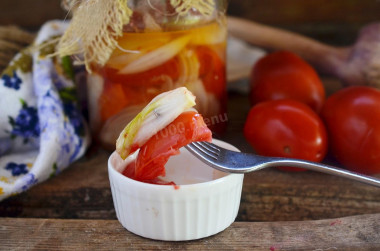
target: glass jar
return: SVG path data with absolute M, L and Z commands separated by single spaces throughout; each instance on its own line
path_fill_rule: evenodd
M 161 93 L 182 86 L 187 87 L 196 97 L 196 108 L 203 116 L 207 125 L 216 133 L 222 132 L 227 121 L 226 108 L 226 40 L 227 34 L 225 13 L 228 0 L 214 0 L 214 5 L 212 13 L 206 14 L 194 8 L 185 9 L 183 4 L 182 12 L 175 9 L 168 0 L 129 0 L 128 5 L 133 11 L 130 22 L 124 27 L 123 36 L 118 40 L 118 44 L 105 66 L 97 68 L 89 78 L 90 122 L 93 130 L 103 145 L 114 148 L 116 138 L 125 126 L 152 98 Z

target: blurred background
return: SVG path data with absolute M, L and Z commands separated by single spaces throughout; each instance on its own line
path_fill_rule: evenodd
M 351 44 L 355 39 L 358 29 L 365 24 L 376 21 L 380 19 L 380 0 L 230 0 L 229 4 L 228 15 L 243 17 L 258 22 L 308 35 L 321 41 L 338 45 L 344 45 Z M 0 25 L 17 25 L 32 31 L 37 30 L 41 24 L 50 19 L 61 19 L 65 18 L 66 12 L 60 8 L 60 0 L 0 0 Z

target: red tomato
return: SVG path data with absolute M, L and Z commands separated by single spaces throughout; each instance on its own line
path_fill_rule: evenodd
M 207 93 L 209 94 L 213 94 L 220 103 L 212 105 L 216 106 L 220 105 L 219 109 L 218 114 L 214 113 L 213 109 L 206 109 L 210 111 L 202 113 L 207 120 L 214 120 L 215 116 L 224 116 L 227 109 L 227 99 L 226 84 L 225 63 L 223 59 L 219 56 L 217 52 L 213 47 L 205 46 L 197 46 L 195 50 L 199 63 L 199 78 L 202 82 Z M 227 122 L 222 122 L 218 123 L 210 123 L 209 127 L 213 132 L 218 133 L 223 133 L 227 125 Z
M 202 81 L 205 88 L 207 92 L 212 93 L 219 99 L 226 99 L 226 84 L 225 65 L 224 61 L 220 58 L 216 51 L 211 48 L 207 46 L 198 46 L 196 49 L 197 56 L 200 63 L 199 72 L 199 77 Z
M 327 141 L 326 130 L 323 123 L 317 114 L 313 110 L 303 103 L 294 100 L 286 99 L 263 102 L 254 106 L 250 111 L 247 118 L 244 129 L 244 133 L 245 137 L 257 154 L 266 156 L 295 158 L 319 162 L 325 157 L 327 150 Z M 285 170 L 299 171 L 304 169 L 292 167 L 281 167 Z
M 102 93 L 99 99 L 99 109 L 101 121 L 105 121 L 115 114 L 119 113 L 122 109 L 128 105 L 128 99 L 123 91 L 123 88 L 121 84 L 117 83 L 108 83 L 106 82 Z
M 325 121 L 329 135 L 332 154 L 337 158 L 337 160 L 346 167 L 351 170 L 363 173 L 370 174 L 380 173 L 380 91 L 372 87 L 357 86 L 345 88 L 337 92 L 328 98 L 322 110 L 322 117 Z
M 325 100 L 325 91 L 322 82 L 314 69 L 300 57 L 290 52 L 284 51 L 279 51 L 267 55 L 258 61 L 253 68 L 250 82 L 251 88 L 250 99 L 252 104 L 256 104 L 263 101 L 270 100 L 274 100 L 286 98 L 297 100 L 310 106 L 315 111 L 319 113 Z
M 152 180 L 156 179 L 159 176 L 165 176 L 165 166 L 164 166 L 170 157 L 179 153 L 178 149 L 194 141 L 211 141 L 212 134 L 205 124 L 201 115 L 192 111 L 188 112 L 184 112 L 171 123 L 151 138 L 141 147 L 135 163 L 130 166 L 128 166 L 124 172 L 127 176 L 141 181 Z M 135 169 L 130 171 L 131 167 Z

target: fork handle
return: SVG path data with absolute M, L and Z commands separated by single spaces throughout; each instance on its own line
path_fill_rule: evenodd
M 380 179 L 360 174 L 339 168 L 320 163 L 311 162 L 302 160 L 294 159 L 275 158 L 271 158 L 268 162 L 264 164 L 263 168 L 267 167 L 290 166 L 294 167 L 298 167 L 314 171 L 321 172 L 338 176 L 354 180 L 360 182 L 378 187 L 380 187 Z

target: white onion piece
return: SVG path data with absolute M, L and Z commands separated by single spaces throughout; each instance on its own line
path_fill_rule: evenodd
M 195 105 L 195 96 L 184 87 L 180 87 L 171 91 L 162 93 L 154 98 L 123 130 L 116 142 L 116 150 L 124 160 L 128 155 L 132 153 L 132 146 L 139 148 L 149 140 L 154 135 L 159 131 L 164 128 L 177 118 L 181 113 Z
M 160 65 L 172 58 L 182 50 L 186 46 L 190 39 L 190 36 L 183 36 L 168 43 L 161 47 L 146 54 L 133 61 L 129 64 L 119 71 L 119 74 L 132 74 L 142 72 L 151 69 Z

